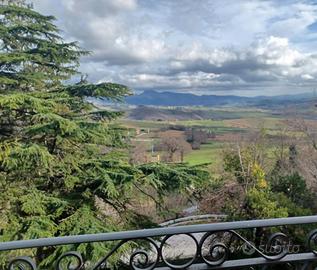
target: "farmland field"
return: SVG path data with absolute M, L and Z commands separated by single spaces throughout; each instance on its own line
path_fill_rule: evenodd
M 214 168 L 220 165 L 220 157 L 221 157 L 224 146 L 225 143 L 221 142 L 211 142 L 207 144 L 203 144 L 199 150 L 196 150 L 192 151 L 186 155 L 184 161 L 189 163 L 191 165 L 197 165 L 207 163 L 211 163 L 211 168 Z
M 262 130 L 266 134 L 274 138 L 278 136 L 286 126 L 285 121 L 288 116 L 276 115 L 272 112 L 265 110 L 252 109 L 244 110 L 240 108 L 227 108 L 211 109 L 199 107 L 200 111 L 204 110 L 209 111 L 211 115 L 210 119 L 185 119 L 180 120 L 176 119 L 154 120 L 138 120 L 126 118 L 120 120 L 119 123 L 124 126 L 136 131 L 135 144 L 142 145 L 147 148 L 149 155 L 154 156 L 162 156 L 162 152 L 153 150 L 155 144 L 160 143 L 160 134 L 169 131 L 178 130 L 177 136 L 185 137 L 185 129 L 199 129 L 214 134 L 214 137 L 209 139 L 206 143 L 201 144 L 200 148 L 188 151 L 184 154 L 183 161 L 191 165 L 207 164 L 209 170 L 216 173 L 221 170 L 223 154 L 224 150 L 229 148 L 241 141 L 247 141 L 249 136 Z M 186 109 L 187 114 L 191 109 L 193 113 L 197 108 L 187 108 Z M 311 123 L 316 124 L 315 120 L 310 120 Z M 272 153 L 272 148 L 267 150 Z M 165 111 L 161 107 L 160 112 Z M 169 113 L 172 111 L 169 108 Z

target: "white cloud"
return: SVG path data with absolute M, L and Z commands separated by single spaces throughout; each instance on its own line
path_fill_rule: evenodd
M 302 78 L 306 80 L 311 80 L 315 78 L 311 75 L 309 74 L 308 74 L 302 74 L 301 77 Z
M 195 91 L 199 90 L 204 91 L 208 89 L 216 90 L 244 88 L 257 89 L 262 86 L 265 87 L 271 87 L 275 84 L 281 86 L 281 82 L 287 88 L 293 87 L 297 88 L 299 83 L 304 87 L 306 83 L 310 83 L 306 86 L 311 88 L 311 84 L 317 76 L 317 62 L 314 60 L 317 56 L 309 53 L 304 53 L 292 47 L 289 43 L 288 39 L 284 38 L 270 36 L 270 37 L 256 41 L 244 49 L 207 49 L 194 44 L 192 48 L 185 48 L 159 65 L 157 62 L 155 66 L 150 64 L 142 67 L 134 66 L 121 69 L 121 73 L 115 79 L 136 88 L 149 89 L 164 89 L 190 91 Z M 308 90 L 303 87 L 304 91 Z
M 314 82 L 317 77 L 316 34 L 307 28 L 317 20 L 317 7 L 307 0 L 297 1 L 293 0 L 277 1 L 245 0 L 206 0 L 202 1 L 182 0 L 89 0 L 56 0 L 54 7 L 51 0 L 35 0 L 35 7 L 47 14 L 51 12 L 59 18 L 59 26 L 63 28 L 67 40 L 76 39 L 86 49 L 93 51 L 92 56 L 84 58 L 81 69 L 89 74 L 94 81 L 106 80 L 117 81 L 138 89 L 164 89 L 188 91 L 232 91 L 238 89 L 263 89 L 277 85 L 280 91 L 301 85 L 305 92 Z
M 90 1 L 84 0 L 60 0 L 65 9 L 71 13 L 75 12 L 78 14 L 92 15 L 93 17 L 97 16 L 99 17 L 103 17 L 110 14 L 115 14 L 127 10 L 134 10 L 137 6 L 136 0 L 88 0 Z
M 288 38 L 282 38 L 278 37 L 270 36 L 267 40 L 258 42 L 254 50 L 254 56 L 256 57 L 265 64 L 269 65 L 286 66 L 293 66 L 297 63 L 302 60 L 304 56 L 298 50 L 290 48 Z

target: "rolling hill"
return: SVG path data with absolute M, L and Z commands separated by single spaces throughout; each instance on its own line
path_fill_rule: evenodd
M 313 101 L 313 95 L 309 93 L 294 95 L 267 96 L 247 97 L 228 95 L 223 96 L 217 95 L 196 95 L 189 93 L 161 92 L 150 90 L 137 95 L 134 95 L 126 98 L 126 102 L 131 105 L 140 105 L 163 106 L 226 106 L 254 106 L 268 108 L 282 106 L 289 104 L 291 105 L 305 103 Z

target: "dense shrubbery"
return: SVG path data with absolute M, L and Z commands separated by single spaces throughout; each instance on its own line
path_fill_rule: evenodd
M 222 201 L 222 211 L 229 214 L 233 219 L 252 219 L 261 218 L 284 217 L 302 215 L 307 215 L 313 213 L 316 209 L 314 193 L 312 191 L 312 186 L 308 187 L 307 180 L 299 173 L 300 169 L 298 165 L 298 151 L 292 142 L 288 148 L 277 149 L 278 152 L 276 156 L 269 156 L 267 151 L 269 142 L 263 129 L 253 139 L 251 138 L 246 144 L 238 145 L 224 152 L 223 162 L 224 172 L 220 179 L 218 187 L 214 190 L 208 190 L 212 195 L 205 194 L 214 201 L 218 199 Z M 234 201 L 231 197 L 235 197 Z M 211 207 L 210 211 L 214 211 Z

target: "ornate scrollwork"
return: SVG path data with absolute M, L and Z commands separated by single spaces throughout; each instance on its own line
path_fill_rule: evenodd
M 210 245 L 209 254 L 211 259 L 207 259 L 207 257 L 201 254 L 202 259 L 203 257 L 204 262 L 210 266 L 215 266 L 220 265 L 225 261 L 227 257 L 229 252 L 227 246 L 221 243 L 217 243 L 211 246 Z
M 160 252 L 159 248 L 157 244 L 153 239 L 149 238 L 146 238 L 142 240 L 144 240 L 148 241 L 155 249 L 155 253 L 156 253 L 155 257 L 152 263 L 151 262 L 151 257 L 148 251 L 142 250 L 138 250 L 133 252 L 130 256 L 129 264 L 131 269 L 138 270 L 150 270 L 154 269 L 159 261 L 160 257 Z
M 208 238 L 215 234 L 214 232 L 210 232 L 205 234 L 204 235 L 201 239 L 199 245 L 199 250 L 200 256 L 208 266 L 215 266 L 220 265 L 225 261 L 229 254 L 229 250 L 225 244 L 220 242 L 213 243 L 212 242 L 208 248 L 208 250 L 207 254 L 204 254 L 204 249 L 203 247 L 205 243 L 206 243 Z
M 89 269 L 94 270 L 109 269 L 109 264 L 113 262 L 110 258 L 114 253 L 118 252 L 121 247 L 129 242 L 133 244 L 127 246 L 127 249 L 121 249 L 123 252 L 119 254 L 119 260 L 118 264 L 133 270 L 152 270 L 162 266 L 168 269 L 185 269 L 193 265 L 202 263 L 212 267 L 231 267 L 232 263 L 235 267 L 241 267 L 245 263 L 246 268 L 252 269 L 252 265 L 256 260 L 256 269 L 265 269 L 272 264 L 282 264 L 290 269 L 315 269 L 317 262 L 317 229 L 310 232 L 307 237 L 307 249 L 303 250 L 299 244 L 296 252 L 290 250 L 290 242 L 285 234 L 279 232 L 271 235 L 265 245 L 256 245 L 247 239 L 241 231 L 244 230 L 255 229 L 251 227 L 244 227 L 234 230 L 227 229 L 221 230 L 216 230 L 204 232 L 198 231 L 187 233 L 182 228 L 182 233 L 178 233 L 175 229 L 167 234 L 162 234 L 162 231 L 156 234 L 152 232 L 154 239 L 140 235 L 134 238 L 126 237 L 122 237 L 122 240 L 117 240 L 111 251 L 106 254 L 99 262 L 95 264 L 91 261 L 84 262 L 82 256 L 78 253 L 73 251 L 67 252 L 61 255 L 56 262 L 56 270 L 78 270 Z M 37 270 L 35 261 L 29 257 L 18 257 L 10 261 L 7 270 Z M 240 255 L 241 251 L 249 258 L 234 261 L 232 254 Z M 241 244 L 249 248 L 253 253 L 246 253 L 245 249 L 241 248 Z M 189 238 L 189 242 L 183 238 Z M 176 236 L 176 240 L 171 238 Z
M 317 250 L 315 248 L 317 245 L 317 229 L 316 229 L 312 231 L 311 231 L 308 236 L 307 242 L 307 246 L 309 250 L 315 254 L 317 257 Z
M 35 262 L 29 257 L 24 256 L 20 257 L 15 258 L 9 262 L 8 269 L 9 270 L 36 270 L 36 266 Z
M 265 246 L 270 248 L 268 249 L 276 255 L 270 255 L 266 254 L 255 246 L 255 245 L 238 233 L 236 231 L 230 230 L 231 233 L 250 247 L 257 253 L 264 258 L 272 261 L 279 260 L 286 256 L 288 254 L 288 250 L 285 244 L 286 243 L 288 242 L 288 238 L 285 234 L 281 233 L 275 233 L 270 236 L 268 241 L 266 245 Z
M 272 250 L 276 255 L 271 256 L 267 256 L 266 259 L 271 260 L 279 260 L 286 256 L 288 254 L 288 250 L 287 245 L 286 245 L 289 241 L 288 237 L 285 234 L 281 233 L 273 233 L 269 238 L 268 243 L 267 241 L 267 246 L 272 248 Z
M 81 254 L 77 252 L 72 251 L 64 253 L 57 261 L 56 265 L 56 269 L 59 270 L 78 270 L 83 269 L 84 263 Z

